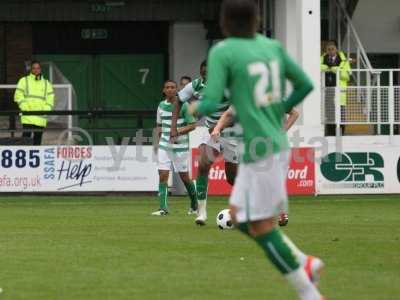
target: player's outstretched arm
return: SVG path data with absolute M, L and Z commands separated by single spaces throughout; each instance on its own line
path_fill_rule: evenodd
M 293 60 L 282 47 L 282 55 L 285 65 L 285 75 L 287 79 L 291 82 L 293 86 L 293 90 L 286 101 L 283 101 L 284 108 L 286 112 L 290 112 L 294 107 L 304 100 L 307 95 L 313 90 L 313 85 L 310 79 L 306 74 Z

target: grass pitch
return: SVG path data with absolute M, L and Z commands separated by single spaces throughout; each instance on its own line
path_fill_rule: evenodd
M 184 198 L 171 198 L 170 203 L 171 214 L 166 217 L 154 217 L 149 214 L 158 207 L 154 197 L 113 196 L 101 197 L 32 196 L 24 197 L 5 196 L 0 199 L 0 299 L 97 299 L 272 299 L 296 299 L 294 292 L 267 260 L 256 244 L 236 231 L 217 230 L 214 219 L 218 211 L 228 206 L 225 198 L 209 198 L 209 224 L 201 228 L 194 225 L 193 218 L 186 215 L 188 200 Z M 323 258 L 327 266 L 321 284 L 322 291 L 331 299 L 374 299 L 391 300 L 400 299 L 400 196 L 369 196 L 351 197 L 333 196 L 329 197 L 306 197 L 292 198 L 289 225 L 284 230 L 301 249 Z

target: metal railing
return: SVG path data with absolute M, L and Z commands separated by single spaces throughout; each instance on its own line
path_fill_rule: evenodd
M 71 111 L 73 110 L 73 106 L 72 99 L 73 88 L 71 84 L 53 84 L 54 94 L 55 92 L 56 104 L 56 108 L 58 104 L 56 99 L 64 98 L 65 100 L 65 106 L 66 110 Z M 12 95 L 13 94 L 17 86 L 16 84 L 1 84 L 0 87 L 0 91 L 2 90 L 6 90 L 12 91 Z M 73 115 L 66 115 L 66 124 L 67 128 L 72 128 L 73 126 Z M 13 98 L 10 94 L 9 98 Z M 57 116 L 59 115 L 55 115 L 53 116 Z M 68 137 L 71 138 L 71 136 Z
M 345 125 L 372 125 L 370 134 L 377 135 L 387 134 L 394 135 L 394 129 L 399 130 L 400 122 L 400 69 L 374 69 L 373 71 L 364 69 L 356 69 L 351 71 L 353 75 L 347 87 L 344 88 L 340 87 L 340 70 L 335 74 L 336 78 L 336 86 L 325 86 L 325 78 L 326 72 L 321 72 L 322 91 L 321 89 L 322 113 L 322 123 L 325 125 L 334 125 L 336 136 L 343 134 L 341 128 Z
M 0 128 L 0 138 L 15 138 L 17 134 L 26 131 L 34 132 L 35 131 L 43 131 L 53 136 L 59 133 L 66 134 L 66 141 L 74 141 L 73 135 L 76 130 L 84 132 L 87 135 L 95 136 L 96 133 L 110 133 L 110 135 L 117 133 L 122 137 L 135 135 L 140 129 L 145 136 L 152 136 L 152 128 L 146 128 L 145 123 L 150 120 L 155 120 L 156 112 L 149 110 L 144 111 L 138 110 L 104 110 L 100 108 L 89 110 L 79 110 L 73 109 L 72 97 L 73 89 L 72 84 L 52 84 L 56 95 L 56 105 L 53 111 L 34 111 L 24 112 L 17 110 L 0 111 L 0 118 L 3 124 Z M 23 129 L 16 120 L 23 115 L 41 115 L 47 116 L 48 121 L 48 126 L 42 130 Z M 11 85 L 1 84 L 0 91 L 5 101 L 13 102 L 13 97 L 16 85 Z M 113 126 L 107 127 L 107 122 L 101 122 L 101 120 L 107 120 L 109 124 L 115 119 L 119 125 L 121 118 L 132 119 L 132 126 Z M 66 105 L 58 106 L 61 97 L 63 97 Z M 81 129 L 79 124 L 84 124 Z M 94 139 L 96 144 L 96 137 Z
M 118 145 L 124 143 L 124 139 L 129 138 L 128 143 L 132 137 L 139 137 L 149 138 L 144 140 L 143 145 L 151 145 L 154 132 L 153 126 L 145 127 L 145 121 L 150 119 L 155 122 L 156 111 L 126 110 L 97 110 L 84 110 L 62 111 L 31 111 L 27 112 L 15 111 L 0 111 L 0 118 L 5 116 L 16 118 L 25 115 L 65 116 L 74 116 L 80 121 L 87 121 L 83 127 L 76 126 L 71 128 L 56 126 L 49 124 L 46 128 L 40 129 L 27 129 L 14 127 L 10 126 L 6 127 L 0 127 L 0 133 L 2 137 L 0 140 L 6 138 L 16 138 L 16 133 L 22 133 L 26 131 L 32 132 L 41 131 L 54 137 L 54 140 L 48 144 L 79 144 L 83 141 L 87 144 L 93 145 L 98 144 L 112 143 Z M 132 122 L 132 126 L 113 126 L 107 127 L 107 125 L 99 126 L 97 120 L 121 120 L 121 118 L 128 118 L 137 122 Z M 94 137 L 98 134 L 104 135 L 104 140 L 100 141 Z M 114 137 L 117 132 L 118 137 Z

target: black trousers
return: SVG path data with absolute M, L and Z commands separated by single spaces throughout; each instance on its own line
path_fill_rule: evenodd
M 336 125 L 334 124 L 326 124 L 325 127 L 325 136 L 335 136 L 336 134 Z M 340 112 L 341 116 L 340 117 L 341 121 L 345 121 L 346 119 L 346 106 L 341 105 L 340 108 Z M 343 136 L 345 133 L 345 125 L 341 124 L 340 127 L 341 135 Z M 334 108 L 334 104 L 332 107 Z M 334 110 L 332 111 L 334 112 Z
M 325 136 L 336 136 L 336 125 L 334 124 L 326 124 L 325 127 Z M 342 136 L 344 135 L 345 131 L 345 125 L 340 125 L 341 135 Z
M 43 132 L 42 130 L 45 128 L 39 126 L 33 125 L 23 124 L 23 129 L 28 131 L 24 131 L 22 136 L 28 138 L 32 138 L 32 134 L 33 136 L 33 145 L 41 145 Z M 39 131 L 29 131 L 29 129 L 37 130 L 41 130 Z

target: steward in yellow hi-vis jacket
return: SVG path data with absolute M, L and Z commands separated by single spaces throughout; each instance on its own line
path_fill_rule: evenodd
M 51 83 L 42 76 L 40 62 L 34 61 L 31 65 L 31 69 L 30 74 L 20 79 L 17 86 L 14 97 L 14 100 L 18 105 L 22 112 L 37 111 L 52 111 L 54 104 L 54 91 Z M 24 130 L 23 137 L 32 137 L 33 132 L 33 145 L 41 145 L 43 130 L 47 125 L 47 118 L 43 115 L 37 116 L 23 115 L 21 118 L 21 122 Z M 34 131 L 29 131 L 33 129 Z
M 341 122 L 344 122 L 346 117 L 347 91 L 348 82 L 350 81 L 351 69 L 350 63 L 345 54 L 337 49 L 336 41 L 329 41 L 326 45 L 326 52 L 321 57 L 321 70 L 325 72 L 325 87 L 336 87 L 337 83 L 336 72 L 339 71 L 338 80 L 339 78 L 340 96 L 340 105 L 341 117 L 340 115 Z M 334 99 L 334 93 L 329 89 L 325 94 L 325 111 L 326 121 L 333 121 L 335 112 Z M 335 124 L 326 124 L 325 129 L 325 135 L 330 136 L 335 135 Z M 345 129 L 344 125 L 339 126 L 343 135 Z

